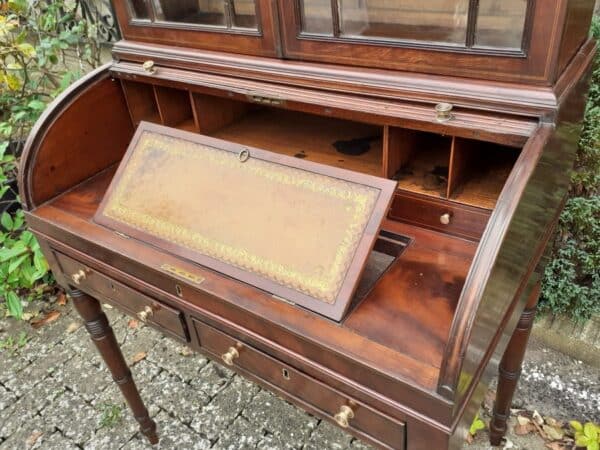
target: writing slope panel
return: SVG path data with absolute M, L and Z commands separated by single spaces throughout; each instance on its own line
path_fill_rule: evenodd
M 394 192 L 396 182 L 335 168 L 166 127 L 142 122 L 95 216 L 96 222 L 183 258 L 213 269 L 269 292 L 276 296 L 339 321 L 353 294 Z

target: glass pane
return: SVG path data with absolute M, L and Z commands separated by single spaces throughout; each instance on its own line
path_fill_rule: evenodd
M 196 24 L 222 26 L 226 26 L 225 4 L 225 0 L 155 0 L 156 16 L 157 20 L 173 22 Z
M 232 25 L 235 27 L 257 29 L 256 10 L 255 0 L 231 0 L 233 9 L 232 14 Z
M 148 6 L 145 0 L 129 0 L 129 9 L 132 17 L 138 19 L 149 19 L 149 15 Z
M 333 35 L 333 23 L 331 5 L 331 0 L 303 0 L 301 3 L 302 25 L 302 30 L 307 33 L 329 35 Z
M 340 10 L 340 24 L 342 36 L 355 36 L 401 40 L 429 41 L 462 44 L 466 43 L 466 34 L 469 0 L 339 0 Z
M 499 47 L 503 48 L 520 49 L 522 45 L 523 34 L 528 0 L 480 0 L 475 44 L 479 46 Z

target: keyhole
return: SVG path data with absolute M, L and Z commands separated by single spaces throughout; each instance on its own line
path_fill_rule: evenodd
M 182 289 L 180 285 L 176 284 L 175 286 L 176 292 L 179 297 L 183 297 Z
M 282 375 L 284 379 L 288 380 L 290 379 L 290 375 L 288 370 L 284 368 L 282 370 Z

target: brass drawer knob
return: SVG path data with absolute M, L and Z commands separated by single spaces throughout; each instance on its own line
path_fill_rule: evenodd
M 440 220 L 441 224 L 446 225 L 450 224 L 451 219 L 451 215 L 448 213 L 444 213 L 440 218 Z
M 145 322 L 150 318 L 153 316 L 154 310 L 149 306 L 145 306 L 145 308 L 137 313 L 137 317 L 143 322 Z
M 146 60 L 142 65 L 143 70 L 147 73 L 152 75 L 153 74 L 156 72 L 156 69 L 154 61 L 150 60 Z
M 335 414 L 334 419 L 339 426 L 343 428 L 348 428 L 350 419 L 354 418 L 354 412 L 350 406 L 346 405 L 341 405 L 339 412 Z
M 453 106 L 451 103 L 440 103 L 435 106 L 436 118 L 437 122 L 447 122 L 453 118 L 452 114 Z
M 230 347 L 227 352 L 221 355 L 221 357 L 223 361 L 226 365 L 232 366 L 234 362 L 235 359 L 239 357 L 239 353 L 236 347 Z
M 71 278 L 73 282 L 77 285 L 79 285 L 82 281 L 86 279 L 87 275 L 86 271 L 84 269 L 80 269 L 79 271 L 71 275 Z

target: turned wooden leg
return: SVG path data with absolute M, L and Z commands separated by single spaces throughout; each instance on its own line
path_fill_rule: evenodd
M 147 438 L 152 445 L 158 443 L 158 439 L 155 422 L 149 416 L 148 411 L 141 398 L 126 362 L 121 352 L 113 331 L 98 301 L 79 290 L 72 290 L 70 294 L 76 309 L 85 322 L 85 326 L 98 350 L 109 369 L 114 380 L 121 390 L 135 417 L 140 426 L 140 430 Z
M 534 288 L 506 349 L 500 364 L 498 384 L 492 419 L 490 425 L 490 442 L 494 447 L 500 444 L 507 430 L 507 423 L 513 398 L 521 372 L 521 368 L 530 334 L 535 316 L 538 301 L 540 293 L 540 283 Z

